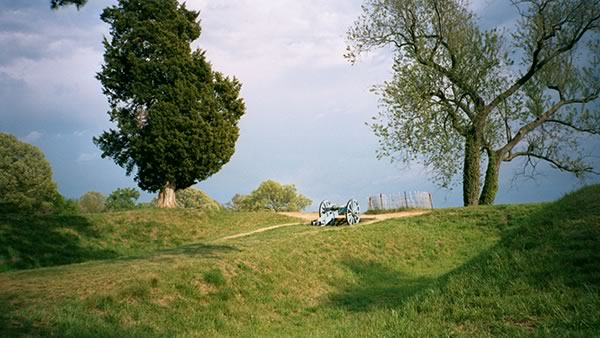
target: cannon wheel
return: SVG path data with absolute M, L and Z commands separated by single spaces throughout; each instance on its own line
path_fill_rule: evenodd
M 358 202 L 354 199 L 350 199 L 352 200 L 349 200 L 346 206 L 346 219 L 348 224 L 351 225 L 356 224 L 360 222 L 360 208 Z
M 320 203 L 319 208 L 319 218 L 321 218 L 323 214 L 331 208 L 331 204 L 328 200 L 324 200 Z

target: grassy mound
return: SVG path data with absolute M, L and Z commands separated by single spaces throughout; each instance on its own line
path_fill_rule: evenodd
M 349 227 L 321 228 L 297 225 L 228 240 L 207 236 L 194 243 L 138 256 L 42 269 L 0 273 L 0 335 L 116 336 L 374 336 L 557 336 L 596 336 L 600 328 L 600 186 L 591 186 L 553 203 L 437 210 L 428 215 Z
M 127 256 L 146 254 L 161 249 L 171 248 L 187 243 L 218 238 L 271 225 L 294 221 L 294 219 L 271 213 L 236 213 L 224 211 L 205 211 L 192 209 L 176 210 L 152 209 L 139 209 L 139 210 L 63 216 L 47 216 L 43 217 L 11 214 L 0 214 L 0 271 L 51 266 Z

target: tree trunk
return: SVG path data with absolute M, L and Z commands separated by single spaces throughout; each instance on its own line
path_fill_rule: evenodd
M 488 154 L 488 163 L 485 178 L 483 190 L 480 197 L 479 204 L 482 205 L 493 205 L 498 189 L 498 184 L 500 164 L 500 156 L 495 152 L 489 149 Z
M 463 173 L 463 196 L 464 206 L 477 205 L 479 201 L 480 185 L 480 178 L 481 142 L 480 138 L 475 130 L 471 130 L 466 134 L 465 149 L 465 153 Z
M 157 204 L 158 208 L 176 208 L 176 199 L 175 190 L 176 186 L 174 182 L 167 182 L 164 186 L 159 193 Z

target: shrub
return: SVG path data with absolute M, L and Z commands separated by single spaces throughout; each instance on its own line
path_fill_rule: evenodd
M 188 208 L 208 210 L 219 210 L 223 208 L 218 202 L 211 198 L 204 192 L 198 189 L 190 187 L 189 188 L 177 191 L 176 194 L 177 208 Z
M 107 199 L 102 193 L 98 192 L 86 192 L 80 197 L 79 202 L 79 208 L 82 212 L 87 213 L 95 213 L 102 212 L 105 208 L 106 203 Z
M 127 210 L 136 208 L 136 200 L 140 197 L 140 193 L 137 189 L 133 188 L 118 188 L 109 195 L 106 201 L 105 206 L 106 210 L 116 211 L 121 210 Z
M 22 142 L 12 135 L 0 132 L 0 209 L 15 211 L 23 211 L 28 212 L 33 211 L 45 213 L 53 210 L 55 203 L 59 197 L 56 185 L 52 179 L 52 170 L 42 151 L 33 145 Z
M 294 185 L 282 185 L 272 180 L 268 180 L 261 183 L 259 187 L 248 195 L 244 195 L 236 194 L 229 204 L 232 209 L 238 211 L 253 211 L 268 210 L 277 212 L 286 211 L 298 211 L 303 209 L 310 205 L 312 201 L 306 197 L 298 193 Z

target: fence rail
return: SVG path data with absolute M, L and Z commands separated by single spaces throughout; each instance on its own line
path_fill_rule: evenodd
M 429 192 L 405 192 L 401 193 L 381 194 L 369 197 L 368 204 L 368 210 L 384 210 L 408 208 L 431 209 L 433 208 L 432 197 Z

